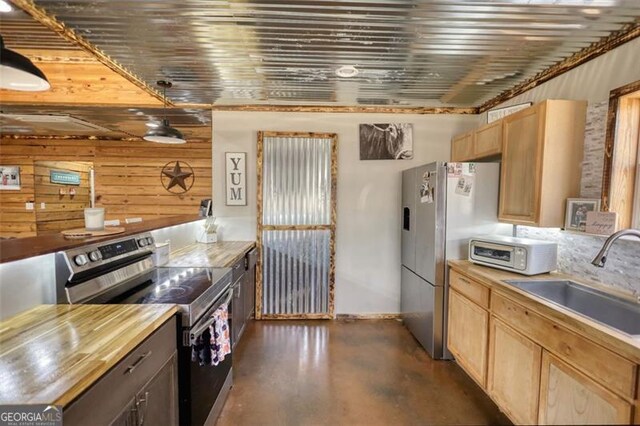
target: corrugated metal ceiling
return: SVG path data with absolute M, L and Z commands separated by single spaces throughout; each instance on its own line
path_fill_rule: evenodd
M 177 102 L 227 104 L 242 103 L 294 104 L 462 106 L 476 105 L 631 23 L 637 24 L 640 16 L 640 0 L 512 0 L 490 1 L 466 0 L 398 0 L 394 1 L 356 0 L 231 1 L 183 0 L 124 1 L 116 0 L 35 0 L 37 4 L 151 85 L 158 79 L 170 79 L 175 85 L 168 95 Z M 340 65 L 353 65 L 361 72 L 354 78 L 339 78 L 334 72 Z

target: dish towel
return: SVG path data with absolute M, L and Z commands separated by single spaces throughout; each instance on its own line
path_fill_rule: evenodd
M 215 311 L 213 315 L 215 319 L 214 323 L 209 327 L 210 341 L 210 363 L 215 366 L 224 360 L 226 356 L 231 353 L 231 345 L 228 320 L 228 305 L 225 304 Z

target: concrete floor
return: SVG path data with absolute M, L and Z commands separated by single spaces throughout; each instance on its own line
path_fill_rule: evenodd
M 217 425 L 383 425 L 470 424 L 510 424 L 507 419 L 475 383 L 453 362 L 433 361 L 399 322 L 394 320 L 374 320 L 338 321 L 265 321 L 249 323 L 234 355 L 234 384 Z

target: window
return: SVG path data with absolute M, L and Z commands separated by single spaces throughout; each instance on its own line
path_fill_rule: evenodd
M 612 91 L 609 98 L 609 109 L 606 134 L 602 200 L 604 209 L 618 213 L 618 225 L 620 229 L 635 227 L 640 229 L 640 80 Z

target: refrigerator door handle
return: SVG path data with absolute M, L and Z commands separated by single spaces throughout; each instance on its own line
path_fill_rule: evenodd
M 410 208 L 404 206 L 403 211 L 403 229 L 409 231 L 410 231 L 410 224 L 411 220 L 410 217 L 411 213 L 410 212 Z

